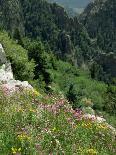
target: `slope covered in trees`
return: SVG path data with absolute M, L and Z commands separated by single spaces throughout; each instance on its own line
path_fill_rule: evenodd
M 63 60 L 68 61 L 77 66 L 85 66 L 90 69 L 91 77 L 96 79 L 105 81 L 107 83 L 115 83 L 116 72 L 115 71 L 116 60 L 115 51 L 116 44 L 115 11 L 115 0 L 108 1 L 110 0 L 103 1 L 105 0 L 97 0 L 94 2 L 90 3 L 83 13 L 80 17 L 80 22 L 77 17 L 73 18 L 69 17 L 63 7 L 59 6 L 56 4 L 51 4 L 46 1 L 42 0 L 16 0 L 18 1 L 10 0 L 11 1 L 5 0 L 6 1 L 1 0 L 0 10 L 1 28 L 6 29 L 14 39 L 18 41 L 19 44 L 23 45 L 22 37 L 27 37 L 32 39 L 30 40 L 41 40 L 50 50 L 54 54 L 59 58 Z
M 90 3 L 83 13 L 80 17 L 80 21 L 83 23 L 86 28 L 88 32 L 90 37 L 95 40 L 96 40 L 97 44 L 99 47 L 101 51 L 101 54 L 95 59 L 98 64 L 99 65 L 101 66 L 105 76 L 106 76 L 106 82 L 108 78 L 111 80 L 111 77 L 116 77 L 116 73 L 115 69 L 116 65 L 116 1 L 114 0 L 95 0 L 94 2 Z
M 85 9 L 84 13 L 80 17 L 82 21 L 87 29 L 89 34 L 92 38 L 97 38 L 97 42 L 101 49 L 105 50 L 107 52 L 115 52 L 116 54 L 115 48 L 116 50 L 116 10 L 116 1 L 114 0 L 95 0 L 95 2 L 89 4 L 87 8 Z
M 68 8 L 72 9 L 75 13 L 79 13 L 84 10 L 84 9 L 91 0 L 47 0 L 50 2 L 55 2 L 61 5 L 62 5 L 67 9 Z
M 15 33 L 16 29 L 18 28 L 18 29 L 21 34 L 29 37 L 35 39 L 39 38 L 47 44 L 48 44 L 54 53 L 55 53 L 61 58 L 65 60 L 69 60 L 73 62 L 74 63 L 75 62 L 79 64 L 86 60 L 90 59 L 90 57 L 93 57 L 96 50 L 94 50 L 93 45 L 84 27 L 79 22 L 77 18 L 75 17 L 74 19 L 69 17 L 68 16 L 65 10 L 61 7 L 55 4 L 50 4 L 45 1 L 41 0 L 36 1 L 36 0 L 31 1 L 25 0 L 17 0 L 17 3 L 12 0 L 8 1 L 7 0 L 5 1 L 1 1 L 1 13 L 0 17 L 2 22 L 1 23 L 3 28 L 6 28 L 6 30 L 10 30 L 10 32 Z M 9 6 L 8 2 L 9 4 L 10 2 L 10 6 L 7 12 L 7 16 L 5 16 L 6 10 L 5 12 L 6 6 Z M 17 10 L 17 14 L 15 14 L 15 9 Z M 11 19 L 11 18 L 13 18 L 13 23 Z M 20 21 L 20 24 L 16 23 Z M 17 9 L 15 8 L 19 8 L 19 10 Z M 6 26 L 9 25 L 11 26 Z

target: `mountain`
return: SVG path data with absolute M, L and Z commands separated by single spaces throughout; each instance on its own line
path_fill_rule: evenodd
M 72 8 L 85 8 L 87 5 L 91 0 L 48 0 L 52 2 L 58 2 L 56 3 L 62 4 L 66 6 L 68 6 Z
M 116 131 L 115 127 L 116 125 L 116 75 L 115 67 L 116 61 L 114 46 L 115 48 L 115 1 L 101 0 L 93 2 L 85 9 L 84 13 L 77 17 L 70 17 L 62 6 L 55 3 L 49 3 L 45 0 L 0 0 L 0 155 L 34 155 L 63 154 L 108 155 L 115 155 Z M 94 27 L 90 27 L 92 23 Z M 107 21 L 105 20 L 107 16 Z
M 97 37 L 98 42 L 97 42 L 102 49 L 108 52 L 115 52 L 116 54 L 115 48 L 116 50 L 116 10 L 116 1 L 114 0 L 96 0 L 88 5 L 84 12 L 82 13 L 80 17 L 82 22 L 86 28 L 90 36 L 90 37 L 95 38 Z
M 63 6 L 68 9 L 69 8 L 73 10 L 73 11 L 78 13 L 82 12 L 87 5 L 88 4 L 93 0 L 49 0 L 47 1 L 54 2 L 55 2 Z
M 37 89 L 33 88 L 27 81 L 22 82 L 14 79 L 10 63 L 6 63 L 10 60 L 5 59 L 8 54 L 17 62 L 17 66 L 21 65 L 25 59 L 24 58 L 24 54 L 27 61 L 27 57 L 25 49 L 19 45 L 14 41 L 3 31 L 0 35 L 0 40 L 5 48 L 4 49 L 0 43 L 0 57 L 7 61 L 1 61 L 0 72 L 0 118 L 1 124 L 0 131 L 0 145 L 2 146 L 0 150 L 0 154 L 5 155 L 11 154 L 20 155 L 37 155 L 42 154 L 46 155 L 51 154 L 79 154 L 94 155 L 101 154 L 111 155 L 115 154 L 115 142 L 116 129 L 113 127 L 115 124 L 115 115 L 113 116 L 113 111 L 115 113 L 115 103 L 114 98 L 112 99 L 116 93 L 114 95 L 106 92 L 108 86 L 106 84 L 92 80 L 85 76 L 81 75 L 76 76 L 76 68 L 65 62 L 58 61 L 57 70 L 53 71 L 52 69 L 52 74 L 55 74 L 55 81 L 58 77 L 59 79 L 57 82 L 63 83 L 65 91 L 69 86 L 67 97 L 67 99 L 63 92 L 58 91 L 58 87 L 55 92 L 55 85 L 51 85 L 49 92 L 41 92 L 40 87 Z M 98 109 L 102 107 L 102 106 L 110 112 L 112 116 L 107 114 L 106 119 L 101 116 L 100 110 L 98 113 Z M 71 77 L 76 84 L 75 88 L 71 84 L 69 88 L 71 81 Z M 97 113 L 93 108 L 98 108 Z M 108 122 L 113 123 L 113 126 L 109 124 Z M 25 68 L 23 68 L 23 72 L 26 72 Z M 40 45 L 39 49 L 38 56 L 40 53 Z M 114 86 L 112 90 L 116 91 Z M 37 53 L 36 49 L 33 54 Z M 78 104 L 80 108 L 76 108 Z M 26 66 L 29 67 L 29 62 Z M 107 97 L 111 100 L 106 100 Z M 74 110 L 74 103 L 76 107 Z M 14 54 L 16 57 L 13 58 Z M 40 82 L 41 78 L 38 79 Z
M 110 0 L 96 0 L 95 2 L 91 2 L 80 16 L 80 18 L 76 17 L 73 18 L 69 17 L 67 13 L 64 8 L 54 3 L 53 4 L 43 0 L 16 0 L 18 1 L 13 0 L 7 1 L 0 1 L 1 5 L 0 6 L 0 11 L 1 29 L 6 29 L 13 38 L 17 40 L 18 37 L 18 41 L 23 47 L 23 43 L 20 37 L 27 37 L 33 40 L 41 40 L 52 52 L 56 56 L 62 60 L 70 62 L 76 66 L 82 66 L 80 67 L 86 66 L 90 71 L 91 77 L 100 80 L 102 80 L 108 83 L 114 81 L 116 74 L 114 65 L 116 61 L 115 53 L 116 41 L 115 16 L 115 0 L 108 1 Z M 100 59 L 103 58 L 103 60 Z
M 16 35 L 17 28 L 21 35 L 22 36 L 27 36 L 27 37 L 35 39 L 40 38 L 44 43 L 48 44 L 52 51 L 59 57 L 65 60 L 68 60 L 76 64 L 76 65 L 80 64 L 81 65 L 83 61 L 87 61 L 92 58 L 97 51 L 97 48 L 95 51 L 93 47 L 94 46 L 89 37 L 83 25 L 78 21 L 77 17 L 73 18 L 70 18 L 67 14 L 64 8 L 55 4 L 51 4 L 46 2 L 46 1 L 41 0 L 35 1 L 37 0 L 17 0 L 17 2 L 13 0 L 9 0 L 11 1 L 1 1 L 0 10 L 1 27 L 5 28 L 8 32 L 9 31 L 12 36 Z M 6 11 L 7 8 L 7 13 Z
M 116 77 L 116 73 L 115 69 L 116 65 L 116 1 L 114 0 L 95 0 L 95 1 L 91 3 L 87 6 L 85 10 L 80 16 L 80 20 L 86 28 L 91 38 L 97 41 L 97 45 L 99 46 L 102 51 L 97 60 L 96 60 L 98 64 L 102 65 L 104 72 L 107 72 L 109 77 L 111 74 L 111 76 Z

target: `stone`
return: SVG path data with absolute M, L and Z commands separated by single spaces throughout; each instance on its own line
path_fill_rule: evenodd
M 5 81 L 5 83 L 11 80 L 13 80 L 13 75 L 11 67 L 11 64 L 10 63 L 6 64 L 8 63 L 4 64 L 3 64 L 0 70 L 0 81 L 4 83 Z
M 16 92 L 19 91 L 23 90 L 24 89 L 31 89 L 33 92 L 33 87 L 27 82 L 29 81 L 22 81 L 16 80 L 13 78 L 13 74 L 11 66 L 11 63 L 7 61 L 9 60 L 6 59 L 6 56 L 3 48 L 1 44 L 0 45 L 0 65 L 1 63 L 0 72 L 0 81 L 1 87 L 5 95 L 11 95 Z
M 0 44 L 0 65 L 5 64 L 7 62 L 6 55 L 2 46 L 2 44 Z

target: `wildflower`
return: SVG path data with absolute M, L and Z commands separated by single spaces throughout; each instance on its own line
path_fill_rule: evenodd
M 33 93 L 35 96 L 40 96 L 40 93 L 38 91 L 34 90 Z
M 35 113 L 37 111 L 35 110 L 31 108 L 30 107 L 29 111 Z
M 85 152 L 89 155 L 96 155 L 98 152 L 94 149 L 89 149 Z
M 58 132 L 59 130 L 55 127 L 51 130 L 54 132 Z
M 109 128 L 105 125 L 107 124 L 100 124 L 96 127 L 99 129 L 104 129 L 104 130 Z
M 14 147 L 11 148 L 13 154 L 20 153 L 21 149 L 22 148 L 18 148 L 18 149 Z
M 55 126 L 52 130 L 55 131 L 57 130 Z
M 92 124 L 90 123 L 82 123 L 82 127 L 87 128 L 92 128 Z
M 18 134 L 18 139 L 21 141 L 26 140 L 30 140 L 30 138 L 27 134 L 23 133 L 19 135 Z
M 24 112 L 24 109 L 22 108 L 18 108 L 17 111 L 20 112 Z

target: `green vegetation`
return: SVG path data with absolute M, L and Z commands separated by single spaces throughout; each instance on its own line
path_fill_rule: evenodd
M 95 0 L 95 2 L 94 3 L 90 3 L 80 17 L 80 22 L 82 22 L 86 28 L 89 35 L 95 42 L 96 40 L 96 42 L 100 49 L 99 48 L 100 52 L 98 56 L 96 57 L 95 62 L 97 62 L 98 69 L 96 67 L 95 70 L 99 70 L 99 67 L 103 75 L 102 77 L 99 77 L 99 75 L 95 75 L 96 78 L 100 80 L 106 81 L 108 84 L 108 82 L 113 83 L 113 78 L 115 78 L 116 76 L 115 65 L 116 67 L 116 10 L 116 1 L 114 0 L 105 0 L 107 1 L 101 0 Z
M 70 18 L 64 9 L 56 4 L 51 4 L 44 0 L 2 0 L 0 3 L 0 42 L 5 50 L 8 61 L 10 61 L 15 79 L 23 81 L 26 80 L 39 92 L 35 91 L 23 90 L 10 96 L 6 95 L 3 88 L 0 86 L 0 155 L 14 154 L 18 155 L 55 154 L 68 154 L 93 155 L 97 154 L 102 155 L 115 155 L 115 145 L 114 134 L 106 123 L 98 123 L 94 120 L 84 119 L 82 117 L 84 113 L 94 115 L 103 116 L 114 128 L 116 125 L 116 84 L 116 75 L 115 66 L 116 62 L 115 51 L 115 14 L 114 10 L 115 10 L 114 0 L 106 0 L 105 2 L 101 3 L 97 0 L 89 5 L 78 20 L 78 17 Z M 108 15 L 108 20 L 103 20 Z M 91 13 L 88 20 L 88 13 L 93 12 Z M 108 29 L 103 26 L 108 25 Z M 93 11 L 97 11 L 95 15 Z M 101 24 L 101 28 L 97 26 Z M 103 9 L 100 9 L 102 5 Z M 110 1 L 112 5 L 110 6 Z
M 113 137 L 114 136 L 109 127 L 103 123 L 97 124 L 96 122 L 89 119 L 81 119 L 81 113 L 77 113 L 71 109 L 67 101 L 59 96 L 45 96 L 40 94 L 36 92 L 29 92 L 25 90 L 11 97 L 5 96 L 1 90 L 0 93 L 0 140 L 0 154 L 6 155 L 7 154 L 20 154 L 24 155 L 32 154 L 30 155 L 43 154 L 75 154 L 97 155 L 95 154 L 104 155 L 102 154 L 109 155 L 115 155 L 115 141 Z
M 103 82 L 100 82 L 96 80 L 91 79 L 91 77 L 90 73 L 87 69 L 85 70 L 79 69 L 67 62 L 62 62 L 64 61 L 59 60 L 54 56 L 49 48 L 39 40 L 33 41 L 29 39 L 23 39 L 23 43 L 24 47 L 21 46 L 17 44 L 11 39 L 9 38 L 7 33 L 5 32 L 1 32 L 0 35 L 0 41 L 3 45 L 5 49 L 8 58 L 11 62 L 12 68 L 13 66 L 13 71 L 16 79 L 23 80 L 27 80 L 35 87 L 43 92 L 59 94 L 61 92 L 70 102 L 74 109 L 75 108 L 83 108 L 82 101 L 83 98 L 87 98 L 92 100 L 94 110 L 99 111 L 104 111 L 109 114 L 113 116 L 115 115 L 116 111 L 115 105 L 115 101 L 116 87 L 112 85 L 108 85 Z
M 35 65 L 32 59 L 30 62 L 28 59 L 28 54 L 26 50 L 22 47 L 20 45 L 16 44 L 16 42 L 11 39 L 10 38 L 6 32 L 0 32 L 0 43 L 3 44 L 4 49 L 6 53 L 8 60 L 10 60 L 13 70 L 13 72 L 15 76 L 16 79 L 21 80 L 29 80 L 27 81 L 33 80 L 34 75 L 33 73 Z

